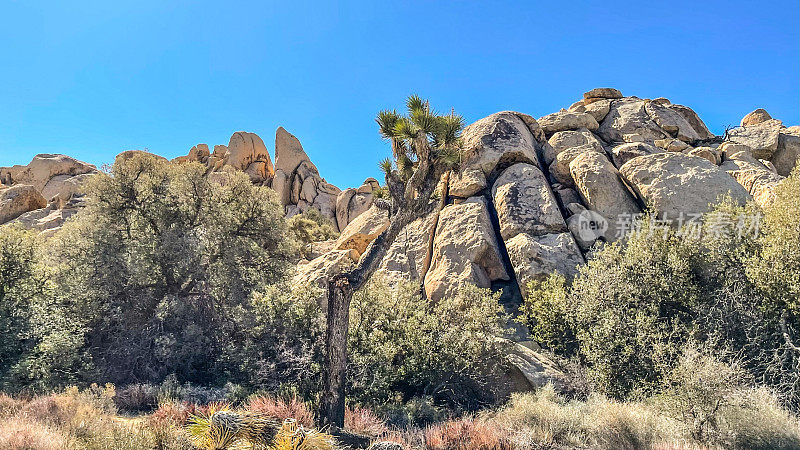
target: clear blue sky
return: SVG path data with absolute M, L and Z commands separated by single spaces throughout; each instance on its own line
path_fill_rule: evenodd
M 388 154 L 388 146 L 380 140 L 373 118 L 378 109 L 401 106 L 406 95 L 415 92 L 431 99 L 434 106 L 444 110 L 453 107 L 470 122 L 500 110 L 513 109 L 538 117 L 568 106 L 592 87 L 610 86 L 643 98 L 663 96 L 694 108 L 716 134 L 758 106 L 790 125 L 799 123 L 800 45 L 798 1 L 669 1 L 537 2 L 363 1 L 334 5 L 330 2 L 88 1 L 4 1 L 0 4 L 0 165 L 28 162 L 37 152 L 65 153 L 95 164 L 110 162 L 121 150 L 145 148 L 168 157 L 184 155 L 194 143 L 225 144 L 234 130 L 258 132 L 272 151 L 275 130 L 280 124 L 298 137 L 326 179 L 344 189 L 378 173 L 377 162 Z

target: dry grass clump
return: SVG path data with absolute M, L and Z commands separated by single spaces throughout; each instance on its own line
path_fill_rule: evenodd
M 508 430 L 502 429 L 494 422 L 478 420 L 471 418 L 462 418 L 426 428 L 424 435 L 425 447 L 432 450 L 511 450 L 516 448 Z
M 314 427 L 314 415 L 310 407 L 304 402 L 296 397 L 288 399 L 280 399 L 269 396 L 261 395 L 250 397 L 245 408 L 249 411 L 262 414 L 283 421 L 287 419 L 293 419 L 300 425 L 307 427 Z
M 306 429 L 302 425 L 298 425 L 296 421 L 288 419 L 282 425 L 278 431 L 270 448 L 272 450 L 333 450 L 337 448 L 332 436 L 326 433 L 310 429 Z
M 0 424 L 0 448 L 8 450 L 60 450 L 70 448 L 75 448 L 75 444 L 60 432 L 38 422 L 24 418 L 4 418 Z
M 348 406 L 345 411 L 344 428 L 350 431 L 361 434 L 372 436 L 377 436 L 386 433 L 388 429 L 386 422 L 370 409 L 362 407 L 352 407 Z

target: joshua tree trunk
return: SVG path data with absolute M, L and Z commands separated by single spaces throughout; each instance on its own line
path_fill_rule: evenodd
M 347 365 L 346 344 L 349 325 L 349 305 L 353 295 L 353 291 L 346 277 L 338 277 L 331 280 L 328 287 L 328 308 L 326 342 L 327 351 L 325 365 L 328 374 L 345 374 Z M 345 383 L 344 376 L 329 376 L 325 377 L 324 393 L 322 398 L 320 415 L 327 425 L 334 425 L 342 427 L 344 423 Z
M 338 275 L 329 280 L 328 293 L 328 305 L 326 339 L 326 365 L 324 375 L 324 388 L 320 403 L 320 416 L 322 424 L 339 427 L 344 426 L 345 396 L 345 381 L 347 362 L 347 339 L 349 327 L 349 308 L 354 293 L 364 285 L 378 268 L 388 249 L 402 229 L 411 222 L 414 216 L 409 212 L 399 214 L 384 231 L 368 246 L 355 269 Z
M 384 137 L 391 140 L 394 162 L 387 160 L 381 164 L 386 176 L 386 184 L 392 202 L 375 202 L 378 206 L 389 211 L 389 226 L 370 243 L 354 269 L 331 278 L 328 285 L 328 310 L 326 340 L 326 367 L 324 373 L 324 388 L 320 402 L 320 421 L 334 429 L 344 425 L 346 371 L 347 367 L 347 342 L 349 323 L 349 308 L 354 293 L 363 287 L 379 266 L 388 250 L 402 229 L 431 210 L 431 197 L 441 177 L 445 174 L 439 211 L 446 205 L 449 182 L 449 171 L 460 157 L 460 132 L 463 127 L 463 119 L 454 113 L 446 116 L 437 115 L 431 111 L 428 103 L 417 96 L 410 96 L 406 103 L 409 110 L 409 117 L 401 117 L 394 111 L 385 110 L 378 114 L 377 122 Z M 436 223 L 429 238 L 424 273 L 429 268 Z

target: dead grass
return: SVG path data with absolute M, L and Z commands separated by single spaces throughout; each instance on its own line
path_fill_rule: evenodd
M 250 398 L 247 403 L 246 409 L 250 411 L 260 413 L 265 415 L 282 421 L 286 419 L 293 419 L 299 424 L 305 427 L 309 428 L 314 426 L 314 414 L 306 403 L 295 397 L 288 399 L 278 399 L 269 396 L 259 395 Z
M 32 420 L 24 418 L 4 418 L 0 424 L 0 448 L 7 450 L 60 450 L 64 449 L 77 448 L 74 442 L 72 442 L 62 433 L 47 426 Z

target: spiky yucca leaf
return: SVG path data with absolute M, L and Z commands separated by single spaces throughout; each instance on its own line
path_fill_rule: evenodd
M 379 125 L 379 131 L 384 138 L 390 139 L 399 137 L 395 133 L 395 126 L 400 117 L 396 110 L 384 110 L 379 112 L 376 121 Z
M 407 108 L 410 115 L 417 111 L 422 111 L 429 112 L 429 105 L 428 101 L 424 100 L 419 96 L 415 94 L 411 94 L 406 101 Z
M 197 415 L 192 415 L 189 420 L 186 430 L 190 440 L 197 448 L 205 450 L 219 450 L 235 448 L 241 439 L 237 434 L 241 427 L 241 423 L 238 415 L 226 409 L 218 410 L 218 405 L 211 405 L 205 414 Z
M 438 125 L 438 117 L 426 109 L 417 109 L 410 111 L 409 116 L 411 121 L 417 128 L 426 133 L 435 133 Z
M 287 419 L 278 431 L 274 441 L 270 448 L 273 450 L 334 450 L 336 447 L 332 436 L 328 434 L 314 430 L 308 430 L 303 427 L 298 425 L 293 419 Z
M 411 121 L 404 117 L 401 117 L 396 121 L 393 132 L 397 139 L 414 139 L 419 131 L 419 128 Z
M 205 450 L 229 450 L 249 448 L 253 445 L 265 446 L 271 442 L 279 427 L 278 422 L 261 414 L 246 412 L 238 413 L 225 409 L 221 411 L 212 406 L 205 414 L 190 417 L 186 430 L 192 443 L 198 448 Z
M 379 166 L 382 171 L 386 174 L 390 173 L 393 169 L 393 164 L 391 159 L 389 158 L 385 158 L 385 159 L 379 162 Z

